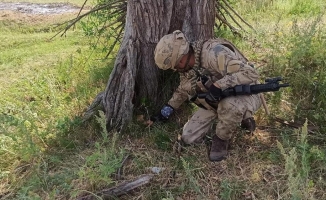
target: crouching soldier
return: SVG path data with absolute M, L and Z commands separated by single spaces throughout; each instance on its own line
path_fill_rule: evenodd
M 187 144 L 198 143 L 202 141 L 204 137 L 210 130 L 213 124 L 217 119 L 216 131 L 212 139 L 212 144 L 209 156 L 210 161 L 220 161 L 226 159 L 229 141 L 239 125 L 251 131 L 255 129 L 254 113 L 261 107 L 261 100 L 259 94 L 231 96 L 222 99 L 222 94 L 224 90 L 240 85 L 251 85 L 256 83 L 259 76 L 256 70 L 251 66 L 247 64 L 247 59 L 229 42 L 223 39 L 212 39 L 205 41 L 197 41 L 193 43 L 189 43 L 182 32 L 177 30 L 170 34 L 166 35 L 160 40 L 155 49 L 155 61 L 157 66 L 163 70 L 171 69 L 180 72 L 180 84 L 169 101 L 161 110 L 160 114 L 150 119 L 153 121 L 164 120 L 169 118 L 174 111 L 180 107 L 183 102 L 190 100 L 199 105 L 198 109 L 184 126 L 182 136 L 183 142 Z

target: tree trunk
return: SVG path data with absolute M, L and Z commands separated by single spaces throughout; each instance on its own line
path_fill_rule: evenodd
M 102 102 L 107 121 L 107 127 L 110 131 L 113 128 L 120 130 L 132 119 L 133 110 L 135 106 L 139 106 L 142 99 L 147 99 L 155 104 L 158 102 L 158 89 L 161 71 L 156 67 L 154 60 L 154 49 L 161 37 L 178 29 L 183 31 L 188 39 L 192 41 L 200 39 L 208 39 L 213 37 L 213 31 L 215 16 L 215 0 L 136 0 L 128 0 L 127 5 L 127 12 L 124 37 L 117 55 L 113 70 L 111 74 L 106 88 L 102 96 Z

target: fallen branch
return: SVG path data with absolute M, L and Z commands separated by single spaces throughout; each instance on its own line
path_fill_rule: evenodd
M 273 118 L 273 119 L 278 122 L 284 125 L 290 126 L 290 127 L 294 128 L 298 128 L 298 129 L 303 127 L 304 125 L 304 124 L 287 121 L 283 119 L 276 117 Z M 317 126 L 309 125 L 307 126 L 308 132 L 312 132 L 317 130 L 320 128 Z
M 117 171 L 115 176 L 115 180 L 121 180 L 122 178 L 122 174 L 123 168 L 125 164 L 130 157 L 128 154 L 123 160 L 121 164 L 121 166 Z
M 150 182 L 154 175 L 152 174 L 145 174 L 140 176 L 135 180 L 130 182 L 124 183 L 114 187 L 107 189 L 101 191 L 101 192 L 94 194 L 87 195 L 82 197 L 78 198 L 78 200 L 91 200 L 96 199 L 99 197 L 106 199 L 107 198 L 119 197 L 120 196 L 128 193 L 128 192 L 133 190 Z

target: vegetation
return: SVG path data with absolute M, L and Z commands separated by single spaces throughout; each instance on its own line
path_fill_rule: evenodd
M 268 118 L 261 109 L 255 117 L 259 127 L 252 136 L 240 131 L 233 140 L 229 158 L 219 163 L 210 163 L 207 158 L 207 150 L 204 144 L 182 148 L 181 154 L 175 142 L 188 116 L 196 107 L 190 104 L 185 104 L 168 123 L 156 125 L 150 128 L 144 126 L 140 115 L 120 136 L 114 132 L 106 133 L 103 113 L 99 113 L 90 123 L 82 123 L 82 114 L 98 92 L 104 90 L 114 59 L 114 48 L 112 56 L 105 59 L 108 49 L 91 34 L 92 26 L 86 22 L 96 23 L 96 16 L 83 22 L 67 32 L 65 37 L 56 37 L 50 40 L 59 30 L 55 25 L 75 16 L 71 14 L 54 16 L 34 22 L 28 18 L 0 18 L 0 89 L 1 93 L 0 106 L 0 199 L 74 199 L 80 195 L 92 194 L 143 174 L 151 173 L 153 166 L 162 169 L 150 184 L 120 198 L 123 199 L 206 199 L 326 199 L 324 191 L 326 187 L 325 116 L 326 77 L 325 48 L 326 42 L 325 15 L 326 3 L 322 0 L 293 0 L 289 1 L 275 0 L 244 0 L 231 2 L 240 15 L 253 26 L 255 30 L 248 29 L 240 35 L 235 35 L 226 27 L 216 31 L 216 36 L 226 38 L 234 42 L 255 65 L 262 75 L 262 82 L 265 77 L 283 76 L 292 86 L 280 92 L 265 94 L 272 115 Z M 303 124 L 302 128 L 294 129 L 275 122 L 276 117 Z M 318 126 L 317 131 L 308 129 L 311 125 Z M 84 0 L 71 1 L 81 6 Z M 152 112 L 142 113 L 146 119 Z M 144 107 L 147 108 L 147 103 L 144 99 Z M 122 162 L 128 157 L 128 162 Z M 122 174 L 122 179 L 116 176 Z

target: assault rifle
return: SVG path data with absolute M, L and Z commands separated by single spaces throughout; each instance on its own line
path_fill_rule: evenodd
M 216 109 L 220 100 L 227 97 L 231 96 L 256 94 L 264 92 L 277 91 L 281 88 L 291 86 L 287 83 L 283 84 L 278 83 L 282 81 L 282 77 L 274 77 L 276 78 L 265 79 L 266 84 L 248 85 L 238 85 L 234 87 L 223 90 L 221 96 L 216 99 L 214 99 L 218 97 L 214 97 L 208 93 L 200 93 L 193 96 L 190 101 L 194 102 L 200 107 L 207 109 L 206 105 Z M 150 120 L 151 122 L 160 121 L 166 121 L 174 111 L 173 107 L 169 105 L 165 105 L 157 115 L 151 117 Z M 208 82 L 208 78 L 202 75 L 201 80 L 204 86 L 206 87 L 204 82 Z M 263 100 L 263 104 L 266 110 L 266 108 Z M 268 110 L 265 111 L 268 113 Z
M 273 77 L 275 78 L 270 78 L 265 80 L 265 84 L 249 85 L 238 85 L 232 88 L 229 88 L 222 91 L 222 94 L 220 99 L 207 99 L 211 102 L 217 102 L 220 100 L 229 96 L 246 95 L 256 94 L 264 92 L 270 92 L 279 91 L 279 89 L 283 87 L 287 87 L 291 86 L 287 83 L 281 84 L 278 82 L 282 81 L 282 77 Z M 206 93 L 197 94 L 198 99 L 199 98 L 207 98 L 207 94 Z

